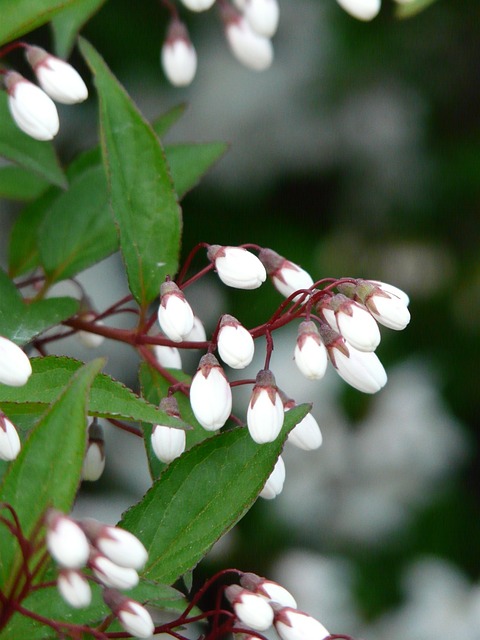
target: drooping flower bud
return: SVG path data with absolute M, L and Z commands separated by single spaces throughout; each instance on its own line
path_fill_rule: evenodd
M 387 284 L 365 280 L 357 280 L 355 284 L 348 283 L 337 287 L 346 295 L 360 302 L 365 305 L 373 317 L 382 325 L 395 330 L 402 330 L 407 326 L 410 321 L 410 313 L 408 309 L 409 300 L 407 294 L 397 288 Z
M 121 567 L 131 569 L 139 569 L 143 567 L 148 557 L 148 554 L 144 546 L 136 536 L 129 532 L 119 527 L 109 526 L 90 518 L 82 519 L 79 523 L 85 533 L 92 544 L 110 561 Z
M 161 54 L 161 62 L 164 72 L 171 84 L 178 87 L 189 85 L 193 81 L 197 67 L 197 55 L 189 36 L 186 25 L 177 18 L 174 18 L 170 23 L 165 41 L 162 47 Z
M 326 348 L 321 339 L 318 329 L 313 321 L 307 321 L 300 324 L 298 330 L 298 335 L 294 355 L 296 364 L 301 373 L 309 379 L 320 379 L 324 377 L 328 361 Z
M 155 627 L 152 618 L 146 609 L 137 602 L 125 596 L 113 589 L 103 589 L 103 595 L 104 601 L 117 617 L 120 623 L 126 631 L 136 638 L 149 638 L 153 635 Z
M 210 245 L 207 252 L 208 259 L 213 262 L 219 277 L 223 283 L 230 287 L 249 290 L 258 288 L 266 280 L 266 272 L 264 267 L 258 258 L 252 253 L 241 247 L 235 247 L 215 245 Z
M 186 444 L 186 435 L 184 430 L 180 428 L 173 428 L 169 426 L 159 425 L 154 425 L 152 431 L 151 438 L 151 442 L 154 452 L 158 459 L 167 464 L 174 460 L 184 452 Z M 177 400 L 173 397 L 162 398 L 160 405 L 160 409 L 171 416 L 179 419 L 180 415 Z
M 82 608 L 86 607 L 90 604 L 92 595 L 88 581 L 81 572 L 74 569 L 62 569 L 59 573 L 57 580 L 57 587 L 62 598 L 71 606 L 75 608 Z
M 182 365 L 181 356 L 179 351 L 176 347 L 172 347 L 163 345 L 153 345 L 152 348 L 155 357 L 157 361 L 162 367 L 167 368 L 178 369 L 182 369 Z
M 222 5 L 220 7 L 225 27 L 225 34 L 231 50 L 236 59 L 245 66 L 256 71 L 263 71 L 270 67 L 273 61 L 273 47 L 271 41 L 266 37 L 253 30 L 247 19 L 243 16 L 232 6 L 228 4 Z
M 192 11 L 201 12 L 207 10 L 214 4 L 215 0 L 181 0 L 185 7 L 186 7 Z
M 274 286 L 283 296 L 288 297 L 298 290 L 310 289 L 313 284 L 313 280 L 309 274 L 299 266 L 270 249 L 263 248 L 259 253 L 259 257 L 272 280 Z
M 274 35 L 277 30 L 279 19 L 279 6 L 277 0 L 246 0 L 244 10 L 244 14 L 249 24 L 256 33 L 265 37 L 270 38 Z
M 120 566 L 109 559 L 100 553 L 92 550 L 88 565 L 92 570 L 95 575 L 105 586 L 120 589 L 130 589 L 136 586 L 140 580 L 138 574 L 135 569 Z
M 81 330 L 76 333 L 78 339 L 85 347 L 90 348 L 97 348 L 104 342 L 105 338 L 104 336 L 85 330 Z M 96 325 L 100 326 L 104 326 L 103 320 L 96 320 L 96 316 L 93 312 L 89 312 L 80 316 L 80 319 L 86 322 L 95 322 Z
M 224 314 L 221 319 L 217 342 L 218 349 L 221 359 L 232 368 L 237 369 L 243 369 L 251 363 L 254 355 L 254 342 L 251 335 L 236 318 L 230 315 Z
M 288 442 L 297 447 L 303 450 L 309 451 L 318 449 L 322 445 L 323 439 L 319 425 L 313 415 L 309 412 L 288 434 Z M 287 400 L 284 404 L 284 409 L 286 411 L 296 406 L 294 400 Z
M 275 441 L 283 426 L 284 416 L 283 404 L 275 382 L 275 378 L 270 370 L 261 370 L 257 375 L 255 386 L 254 386 L 247 413 L 247 423 L 250 434 L 253 440 L 259 444 Z
M 277 603 L 285 607 L 297 608 L 296 601 L 289 591 L 279 584 L 275 582 L 259 576 L 253 573 L 244 573 L 240 580 L 241 586 L 267 599 Z
M 46 520 L 47 529 L 46 540 L 47 548 L 54 559 L 63 567 L 73 569 L 77 569 L 86 565 L 90 551 L 90 546 L 85 534 L 77 523 L 72 519 L 60 512 L 52 509 L 47 513 Z
M 275 608 L 274 626 L 281 640 L 326 640 L 330 635 L 326 628 L 316 619 L 292 607 L 286 607 L 279 609 Z
M 0 383 L 12 386 L 24 386 L 32 373 L 32 368 L 29 359 L 20 347 L 10 340 L 4 337 L 0 337 Z
M 286 475 L 286 471 L 284 462 L 282 456 L 279 456 L 272 472 L 268 478 L 262 490 L 258 496 L 264 499 L 271 500 L 277 497 L 282 492 Z
M 230 415 L 232 408 L 232 395 L 230 386 L 223 370 L 215 357 L 211 354 L 206 354 L 201 359 L 196 373 L 190 387 L 190 401 L 193 412 L 199 423 L 208 431 L 214 431 L 222 427 Z
M 235 613 L 240 622 L 255 630 L 262 631 L 269 629 L 273 622 L 273 610 L 265 599 L 237 585 L 231 585 L 225 589 L 225 595 L 232 605 Z
M 191 330 L 185 338 L 185 341 L 192 342 L 204 342 L 207 340 L 206 336 L 206 332 L 203 324 L 201 320 L 196 316 L 194 316 L 193 326 Z
M 380 342 L 381 337 L 377 323 L 373 317 L 364 306 L 348 298 L 342 294 L 338 294 L 332 297 L 322 299 L 317 306 L 317 310 L 321 313 L 332 329 L 337 331 L 354 347 L 360 351 L 374 351 Z
M 362 392 L 371 394 L 379 391 L 387 383 L 387 375 L 383 366 L 374 352 L 363 352 L 359 351 L 345 341 L 342 336 L 326 325 L 320 325 L 320 332 L 327 349 L 329 357 L 337 372 L 348 384 Z
M 192 329 L 194 320 L 193 312 L 183 293 L 173 281 L 168 281 L 161 284 L 160 293 L 161 298 L 158 313 L 158 322 L 164 334 L 174 342 L 182 342 Z
M 34 46 L 28 46 L 26 49 L 26 58 L 33 69 L 41 87 L 49 97 L 60 103 L 67 104 L 72 104 L 84 101 L 88 96 L 88 90 L 83 80 L 76 70 L 69 64 L 62 60 L 50 54 L 42 48 Z
M 97 481 L 103 473 L 105 466 L 105 449 L 103 428 L 95 417 L 89 427 L 88 432 L 88 439 L 87 450 L 82 469 L 82 481 Z
M 21 448 L 21 443 L 16 429 L 12 422 L 0 411 L 0 460 L 11 461 L 17 457 Z
M 59 131 L 59 120 L 56 108 L 50 97 L 36 85 L 27 80 L 17 72 L 9 71 L 4 76 L 4 82 L 8 92 L 8 104 L 12 117 L 19 128 L 29 136 L 42 141 L 51 140 Z
M 380 10 L 381 6 L 381 0 L 337 0 L 338 4 L 347 12 L 354 17 L 360 20 L 369 21 L 376 17 Z

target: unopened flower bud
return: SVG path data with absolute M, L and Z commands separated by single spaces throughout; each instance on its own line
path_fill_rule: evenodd
M 275 607 L 275 611 L 274 626 L 281 640 L 326 640 L 330 635 L 326 628 L 318 621 L 314 618 L 294 608 L 290 607 L 279 608 Z
M 158 313 L 158 320 L 161 328 L 165 335 L 174 342 L 182 342 L 192 329 L 194 320 L 193 312 L 183 293 L 173 281 L 168 281 L 161 284 L 160 294 L 161 298 Z
M 4 75 L 4 82 L 8 92 L 8 104 L 12 117 L 19 128 L 28 135 L 38 140 L 51 140 L 59 131 L 59 120 L 56 108 L 50 97 L 38 87 L 16 72 L 10 71 Z
M 186 7 L 192 11 L 201 12 L 207 10 L 214 4 L 215 0 L 181 0 L 185 7 Z
M 360 20 L 369 21 L 376 17 L 380 10 L 381 6 L 381 0 L 337 0 L 338 4 L 347 12 L 354 17 Z
M 254 355 L 254 342 L 251 335 L 241 324 L 237 319 L 225 313 L 221 320 L 217 343 L 219 353 L 222 360 L 231 367 L 235 369 L 243 369 L 251 363 Z
M 151 442 L 154 452 L 158 459 L 167 464 L 174 460 L 184 452 L 186 444 L 186 435 L 184 430 L 180 428 L 175 428 L 158 424 L 153 426 L 151 437 Z M 159 408 L 169 415 L 178 419 L 180 418 L 178 403 L 174 397 L 162 398 Z
M 232 408 L 232 395 L 230 386 L 223 370 L 215 357 L 210 353 L 201 358 L 198 368 L 190 387 L 190 401 L 193 412 L 199 423 L 208 431 L 214 431 L 222 427 L 230 415 Z
M 408 309 L 409 299 L 406 293 L 396 287 L 384 283 L 358 279 L 355 284 L 346 283 L 338 287 L 341 292 L 365 305 L 374 318 L 382 325 L 395 330 L 402 330 L 407 326 L 410 321 L 410 313 Z
M 232 605 L 235 613 L 240 622 L 255 630 L 262 631 L 269 629 L 273 622 L 273 610 L 265 599 L 237 585 L 231 585 L 225 589 L 225 595 Z
M 178 369 L 182 369 L 182 365 L 181 356 L 179 351 L 176 347 L 172 347 L 163 345 L 153 345 L 152 348 L 155 357 L 157 361 L 162 367 L 167 368 Z
M 120 566 L 98 552 L 94 551 L 90 554 L 89 565 L 95 575 L 105 586 L 120 589 L 130 589 L 136 586 L 140 580 L 138 574 L 135 569 Z
M 46 51 L 39 47 L 33 46 L 28 46 L 26 50 L 26 58 L 33 69 L 41 87 L 52 99 L 60 103 L 67 104 L 72 104 L 84 101 L 88 96 L 88 90 L 83 80 L 76 70 L 69 64 L 62 60 L 50 54 Z
M 258 496 L 264 499 L 271 500 L 277 497 L 282 492 L 286 475 L 286 471 L 284 462 L 282 456 L 279 456 L 271 474 L 267 479 L 265 485 Z
M 185 341 L 190 342 L 204 342 L 207 340 L 204 326 L 201 320 L 196 316 L 194 316 L 193 326 L 191 330 L 185 338 Z
M 135 569 L 139 569 L 143 567 L 148 557 L 148 554 L 144 546 L 136 536 L 122 528 L 103 524 L 93 519 L 88 518 L 80 520 L 80 525 L 90 541 L 98 550 L 112 562 L 121 567 Z
M 113 589 L 104 589 L 103 596 L 105 602 L 117 617 L 120 623 L 126 631 L 136 638 L 149 638 L 153 635 L 155 628 L 152 618 L 146 609 L 137 602 L 125 596 Z
M 288 442 L 301 449 L 307 451 L 317 449 L 322 445 L 323 439 L 319 425 L 313 415 L 309 412 L 289 433 L 288 438 Z M 287 400 L 284 404 L 285 412 L 295 406 L 295 402 L 292 400 Z
M 270 38 L 274 35 L 277 30 L 279 19 L 279 8 L 277 0 L 246 0 L 244 10 L 244 14 L 249 24 L 255 32 L 265 37 Z
M 71 606 L 75 608 L 82 608 L 86 607 L 90 604 L 92 595 L 88 580 L 84 577 L 82 573 L 74 569 L 62 569 L 59 573 L 57 581 L 57 587 L 63 599 Z
M 313 284 L 313 280 L 309 274 L 299 266 L 280 255 L 273 250 L 263 248 L 258 255 L 272 280 L 274 286 L 283 296 L 288 297 L 298 290 L 306 290 L 311 288 Z
M 318 329 L 313 321 L 302 322 L 299 326 L 298 335 L 294 355 L 296 364 L 301 373 L 309 379 L 320 379 L 324 377 L 328 361 L 326 348 L 321 339 Z
M 97 348 L 104 342 L 105 338 L 104 336 L 85 330 L 81 330 L 76 333 L 78 339 L 85 347 L 90 348 Z M 86 322 L 93 323 L 94 321 L 96 325 L 100 326 L 104 326 L 103 320 L 96 320 L 96 316 L 93 312 L 89 312 L 80 316 L 80 319 Z
M 241 247 L 235 247 L 215 245 L 210 245 L 207 252 L 208 259 L 214 264 L 219 277 L 223 283 L 230 287 L 249 290 L 257 288 L 266 280 L 266 272 L 264 267 L 258 258 L 252 253 Z
M 262 370 L 257 374 L 256 383 L 253 389 L 247 413 L 247 423 L 250 434 L 253 440 L 259 444 L 275 441 L 282 428 L 284 419 L 284 413 L 283 404 L 275 382 L 275 378 L 270 370 Z
M 277 603 L 285 607 L 290 607 L 294 608 L 298 607 L 294 598 L 287 589 L 275 582 L 251 573 L 244 573 L 240 580 L 241 586 L 267 599 Z
M 23 386 L 28 380 L 32 372 L 32 368 L 29 359 L 20 347 L 10 340 L 4 337 L 0 337 L 0 383 L 10 386 Z
M 331 328 L 339 332 L 352 346 L 361 351 L 374 351 L 380 342 L 380 332 L 376 321 L 363 305 L 351 300 L 342 294 L 338 294 L 330 298 L 322 300 L 316 308 L 321 312 Z
M 228 43 L 233 54 L 243 65 L 256 71 L 263 71 L 270 67 L 273 61 L 273 47 L 271 41 L 266 37 L 254 31 L 247 19 L 243 16 L 231 5 L 226 4 L 220 6 L 225 26 L 225 32 Z
M 174 18 L 171 22 L 168 29 L 167 36 L 161 51 L 161 61 L 164 72 L 171 84 L 178 87 L 190 85 L 195 75 L 197 67 L 197 55 L 189 36 L 186 26 L 178 18 Z
M 86 565 L 90 551 L 90 546 L 86 536 L 80 527 L 75 521 L 56 510 L 50 510 L 47 515 L 46 520 L 47 529 L 46 540 L 47 548 L 54 559 L 63 567 L 73 569 L 77 569 Z
M 0 411 L 0 460 L 11 461 L 17 457 L 21 448 L 21 443 L 16 429 L 12 422 Z
M 88 429 L 88 440 L 87 449 L 82 470 L 82 480 L 87 481 L 97 481 L 103 473 L 105 466 L 105 450 L 103 429 L 96 418 L 94 419 Z

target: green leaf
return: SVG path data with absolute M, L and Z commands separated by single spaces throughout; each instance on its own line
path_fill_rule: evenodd
M 102 150 L 103 160 L 109 180 L 111 204 L 120 235 L 120 245 L 127 272 L 130 290 L 140 305 L 144 307 L 158 296 L 160 285 L 168 274 L 174 275 L 177 269 L 181 229 L 181 215 L 161 144 L 150 125 L 146 122 L 123 88 L 112 74 L 101 57 L 87 41 L 81 39 L 81 50 L 94 75 L 99 97 Z
M 228 150 L 228 144 L 221 142 L 216 142 L 212 143 L 186 144 L 171 145 L 166 147 L 165 151 L 170 168 L 177 195 L 180 199 L 198 183 L 200 179 L 218 160 Z
M 28 170 L 32 171 L 50 183 L 64 188 L 67 184 L 63 171 L 60 167 L 52 143 L 35 140 L 21 131 L 14 122 L 8 108 L 6 91 L 0 91 L 0 155 Z M 0 23 L 0 32 L 3 25 L 2 0 L 0 0 L 0 15 L 2 19 Z
M 0 404 L 8 416 L 14 409 L 14 405 L 20 404 L 23 410 L 35 412 L 52 402 L 60 388 L 66 385 L 72 377 L 81 367 L 83 363 L 67 357 L 48 356 L 41 358 L 31 358 L 33 372 L 25 386 L 14 388 L 0 384 Z M 88 405 L 88 413 L 93 416 L 156 423 L 184 427 L 184 423 L 170 417 L 123 385 L 106 374 L 99 374 L 95 378 L 91 387 Z
M 0 197 L 22 201 L 30 200 L 38 197 L 50 185 L 45 179 L 20 167 L 12 166 L 0 167 Z
M 62 297 L 46 299 L 27 304 L 20 295 L 16 287 L 4 272 L 0 269 L 0 334 L 8 338 L 17 344 L 22 345 L 28 342 L 48 328 L 57 324 L 75 314 L 78 308 L 78 301 L 72 298 Z
M 99 10 L 106 0 L 83 0 L 75 2 L 75 4 L 57 14 L 53 19 L 51 23 L 54 37 L 56 54 L 62 58 L 67 58 L 70 54 L 79 31 L 88 20 Z
M 0 27 L 0 45 L 7 43 L 27 33 L 44 24 L 53 18 L 56 13 L 69 6 L 74 4 L 77 0 L 0 0 L 0 14 L 1 18 Z
M 120 525 L 141 538 L 149 553 L 149 560 L 143 572 L 144 576 L 170 585 L 186 572 L 194 568 L 215 542 L 238 522 L 252 505 L 271 472 L 283 446 L 284 441 L 290 429 L 305 416 L 309 409 L 306 404 L 286 412 L 282 434 L 273 443 L 258 445 L 251 438 L 246 428 L 237 428 L 209 438 L 195 446 L 170 464 L 140 502 L 125 513 Z
M 89 388 L 94 378 L 104 364 L 105 360 L 97 359 L 79 370 L 68 386 L 45 414 L 25 442 L 16 460 L 11 463 L 0 487 L 0 501 L 10 504 L 16 511 L 25 536 L 29 537 L 48 507 L 53 507 L 66 512 L 70 511 L 78 488 L 86 446 L 86 404 Z M 0 585 L 4 586 L 15 578 L 15 568 L 21 563 L 21 554 L 15 539 L 3 531 L 0 537 Z M 3 594 L 7 593 L 9 589 L 3 589 Z
M 395 13 L 396 17 L 401 18 L 408 18 L 412 17 L 418 13 L 425 9 L 437 0 L 410 0 L 409 2 L 401 3 L 397 4 L 395 8 Z
M 71 277 L 108 256 L 117 250 L 118 246 L 117 234 L 109 208 L 107 186 L 103 167 L 97 166 L 80 174 L 67 191 L 61 194 L 51 205 L 39 228 L 38 242 L 41 261 L 51 283 Z
M 169 130 L 180 118 L 184 113 L 186 109 L 186 103 L 182 103 L 175 106 L 168 111 L 157 118 L 152 122 L 152 126 L 158 137 L 162 138 Z

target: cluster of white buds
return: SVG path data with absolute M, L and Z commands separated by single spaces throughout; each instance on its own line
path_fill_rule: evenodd
M 103 429 L 96 418 L 94 418 L 88 428 L 88 438 L 87 449 L 82 470 L 82 481 L 97 481 L 103 473 L 105 466 L 105 446 Z
M 338 4 L 347 12 L 354 17 L 363 21 L 369 21 L 376 17 L 380 11 L 381 7 L 381 0 L 337 0 Z
M 134 603 L 133 610 L 126 608 L 133 616 L 135 611 L 145 623 L 136 628 L 134 623 L 128 624 L 129 617 L 124 618 L 118 611 L 125 610 L 124 603 L 133 601 L 118 594 L 122 599 L 122 607 L 117 606 L 117 600 L 113 597 L 112 589 L 130 589 L 138 584 L 139 578 L 137 571 L 145 565 L 148 555 L 142 543 L 130 532 L 113 526 L 109 526 L 92 519 L 75 520 L 53 509 L 48 512 L 45 520 L 47 529 L 46 542 L 48 550 L 60 567 L 57 586 L 62 597 L 71 607 L 80 608 L 88 606 L 91 601 L 91 590 L 87 576 L 80 571 L 87 566 L 92 571 L 97 582 L 108 589 L 108 595 L 105 599 L 125 629 L 137 637 L 146 638 L 153 634 L 154 626 L 149 613 L 138 603 Z M 116 603 L 111 606 L 108 600 Z
M 242 574 L 239 585 L 231 585 L 225 590 L 225 594 L 232 606 L 236 617 L 241 625 L 256 631 L 266 631 L 273 626 L 281 640 L 326 640 L 330 635 L 326 628 L 316 619 L 297 609 L 296 601 L 289 591 L 277 583 L 250 573 Z
M 4 83 L 8 93 L 8 103 L 11 114 L 18 127 L 28 135 L 38 140 L 51 140 L 59 131 L 59 120 L 57 110 L 53 101 L 64 104 L 72 104 L 84 101 L 88 96 L 88 91 L 84 82 L 78 73 L 72 66 L 41 48 L 21 43 L 26 52 L 26 59 L 32 68 L 39 83 L 40 88 L 15 71 L 7 71 L 4 75 Z
M 186 445 L 186 438 L 185 431 L 181 428 L 177 428 L 158 424 L 153 426 L 151 437 L 151 442 L 153 450 L 158 459 L 164 463 L 168 464 L 178 457 L 184 452 Z M 160 407 L 167 415 L 180 420 L 180 414 L 178 404 L 174 397 L 166 397 L 161 400 Z

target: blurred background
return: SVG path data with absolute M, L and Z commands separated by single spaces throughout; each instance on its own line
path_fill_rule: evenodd
M 370 640 L 480 640 L 480 341 L 480 216 L 480 5 L 477 0 L 439 0 L 408 21 L 394 18 L 395 2 L 384 0 L 381 14 L 370 24 L 350 18 L 334 0 L 280 0 L 280 29 L 274 38 L 275 60 L 270 70 L 258 74 L 242 67 L 229 53 L 215 9 L 201 15 L 182 11 L 200 60 L 196 79 L 188 89 L 171 89 L 160 70 L 159 55 L 168 20 L 167 12 L 155 0 L 111 0 L 82 31 L 98 49 L 147 117 L 152 118 L 181 102 L 189 103 L 186 113 L 165 139 L 169 141 L 229 141 L 230 152 L 184 200 L 184 255 L 199 241 L 232 245 L 249 242 L 273 248 L 318 278 L 350 276 L 384 280 L 405 289 L 411 297 L 412 322 L 402 334 L 384 329 L 378 353 L 390 376 L 386 388 L 372 398 L 351 389 L 332 373 L 321 383 L 303 380 L 292 362 L 296 327 L 276 336 L 272 368 L 281 387 L 297 401 L 312 401 L 325 444 L 315 453 L 285 448 L 286 481 L 283 493 L 273 501 L 259 500 L 250 513 L 212 552 L 196 573 L 198 583 L 217 569 L 232 565 L 277 579 L 294 593 L 300 607 L 319 618 L 331 632 L 344 632 Z M 83 489 L 77 510 L 113 520 L 149 486 L 143 450 L 126 434 L 115 447 L 107 428 L 107 468 L 102 480 Z M 211 330 L 221 313 L 229 312 L 249 327 L 265 322 L 283 299 L 270 285 L 253 292 L 226 291 L 213 276 L 190 294 L 196 312 Z M 59 152 L 66 161 L 95 142 L 98 133 L 91 128 L 96 107 L 94 99 L 63 118 Z M 120 296 L 124 285 L 119 274 L 117 291 L 112 284 L 120 268 L 115 257 L 100 266 L 105 289 L 94 268 L 82 277 L 100 311 Z M 133 385 L 131 352 L 111 344 L 109 370 Z M 49 29 L 41 29 L 29 40 L 51 48 Z M 235 394 L 238 415 L 244 415 L 249 391 Z M 257 361 L 246 373 L 247 378 L 262 366 L 261 347 Z M 74 53 L 73 62 L 89 77 L 80 57 Z M 72 354 L 85 358 L 92 356 L 72 345 Z M 199 353 L 185 362 L 194 371 Z

